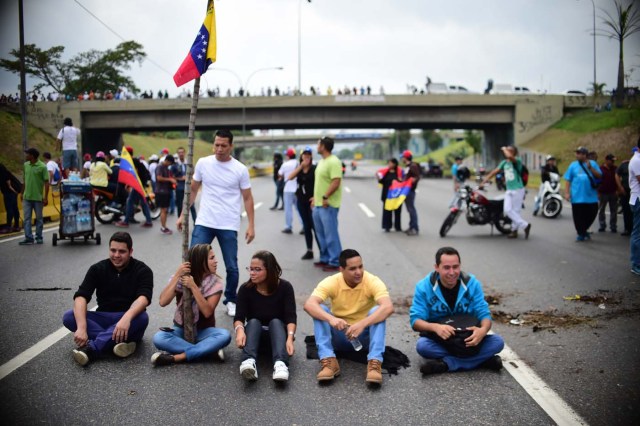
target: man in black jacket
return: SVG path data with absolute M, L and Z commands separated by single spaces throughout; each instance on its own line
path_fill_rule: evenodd
M 125 232 L 115 232 L 109 240 L 109 258 L 91 266 L 78 290 L 74 295 L 74 307 L 63 315 L 63 325 L 74 333 L 74 341 L 78 348 L 73 350 L 73 359 L 83 367 L 101 355 L 112 351 L 117 357 L 126 358 L 136 350 L 136 341 L 141 341 L 149 321 L 146 308 L 151 302 L 153 287 L 153 274 L 150 268 L 142 262 L 131 257 L 133 251 L 131 236 Z M 96 311 L 87 311 L 87 306 L 95 291 L 98 307 Z

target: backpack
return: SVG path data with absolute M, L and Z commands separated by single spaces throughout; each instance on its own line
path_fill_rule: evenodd
M 519 170 L 520 176 L 524 186 L 526 187 L 528 183 L 529 175 L 529 171 L 525 164 L 521 162 L 521 169 Z
M 53 177 L 53 181 L 57 183 L 58 182 L 59 182 L 61 178 L 60 169 L 56 167 Z

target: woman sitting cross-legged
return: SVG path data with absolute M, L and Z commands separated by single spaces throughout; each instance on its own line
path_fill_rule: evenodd
M 153 354 L 151 358 L 151 363 L 157 366 L 183 362 L 188 362 L 209 356 L 217 352 L 220 359 L 224 357 L 222 349 L 230 343 L 231 337 L 229 332 L 225 329 L 215 327 L 215 319 L 214 312 L 224 288 L 223 282 L 220 277 L 216 275 L 217 261 L 213 250 L 209 244 L 198 244 L 190 248 L 188 255 L 189 261 L 181 264 L 160 295 L 160 305 L 163 307 L 169 304 L 175 297 L 177 304 L 174 317 L 174 328 L 164 328 L 153 336 L 153 343 L 160 351 Z M 193 298 L 192 304 L 194 325 L 196 325 L 196 343 L 190 343 L 184 339 L 183 318 L 183 287 L 187 287 L 192 292 Z
M 240 366 L 240 373 L 246 380 L 254 380 L 258 378 L 256 363 L 260 346 L 270 346 L 273 364 L 273 381 L 287 381 L 289 376 L 288 366 L 289 358 L 294 352 L 294 337 L 297 319 L 294 292 L 291 284 L 287 281 L 280 278 L 282 271 L 280 266 L 272 253 L 265 251 L 259 251 L 253 255 L 251 262 L 248 268 L 250 279 L 239 288 L 237 299 L 236 314 L 234 318 L 234 326 L 237 346 L 242 349 L 242 362 Z

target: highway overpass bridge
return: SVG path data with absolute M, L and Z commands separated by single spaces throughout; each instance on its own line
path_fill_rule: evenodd
M 227 129 L 401 129 L 474 129 L 483 131 L 486 154 L 491 159 L 499 158 L 499 147 L 508 144 L 519 145 L 538 135 L 560 119 L 567 110 L 589 107 L 587 97 L 555 95 L 514 95 L 430 94 L 424 95 L 328 96 L 302 96 L 207 98 L 200 98 L 196 123 L 196 130 Z M 187 130 L 192 98 L 178 99 L 160 99 L 40 102 L 28 103 L 28 122 L 56 136 L 64 117 L 71 117 L 75 125 L 82 129 L 82 152 L 93 152 L 121 146 L 121 134 L 126 132 Z

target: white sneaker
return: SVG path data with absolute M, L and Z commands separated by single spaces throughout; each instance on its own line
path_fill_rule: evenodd
M 236 313 L 236 304 L 233 302 L 229 302 L 226 304 L 227 310 L 227 314 L 232 317 L 234 317 Z
M 220 361 L 224 361 L 225 359 L 225 357 L 223 349 L 219 349 L 217 352 L 217 355 Z
M 257 380 L 258 376 L 255 361 L 253 358 L 249 358 L 241 363 L 240 368 L 240 373 L 244 379 L 249 380 Z
M 289 372 L 288 368 L 284 362 L 280 361 L 276 361 L 274 365 L 273 380 L 283 382 L 288 380 L 289 376 Z
M 113 353 L 117 356 L 123 358 L 125 358 L 129 356 L 135 352 L 136 348 L 136 342 L 130 342 L 126 343 L 119 343 L 115 345 L 113 349 Z

